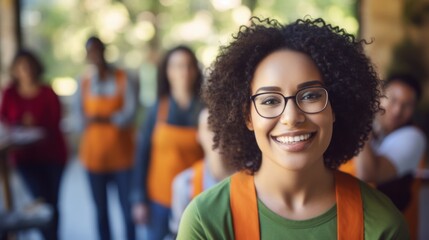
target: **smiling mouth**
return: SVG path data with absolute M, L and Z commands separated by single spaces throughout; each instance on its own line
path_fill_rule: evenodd
M 274 140 L 280 143 L 285 144 L 294 144 L 299 142 L 303 142 L 308 140 L 314 136 L 315 135 L 314 131 L 313 133 L 308 133 L 299 135 L 291 136 L 281 136 L 273 137 Z

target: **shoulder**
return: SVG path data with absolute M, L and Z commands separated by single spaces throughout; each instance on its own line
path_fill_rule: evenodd
M 394 205 L 389 198 L 379 191 L 360 181 L 360 185 L 361 189 L 364 212 L 365 232 L 365 239 L 408 239 L 408 229 L 402 214 Z
M 3 94 L 3 95 L 7 95 L 16 94 L 17 92 L 16 86 L 12 84 L 6 87 L 2 90 Z
M 378 152 L 391 158 L 394 160 L 396 159 L 401 160 L 407 162 L 411 158 L 416 158 L 416 163 L 420 160 L 424 150 L 426 146 L 426 138 L 424 133 L 418 128 L 414 126 L 406 126 L 398 129 L 386 136 L 382 141 L 379 147 Z
M 58 95 L 55 92 L 51 86 L 44 84 L 40 87 L 41 90 L 40 95 L 44 97 L 45 98 L 50 99 L 48 100 L 58 99 Z
M 409 141 L 410 139 L 414 139 L 418 141 L 426 141 L 425 135 L 424 135 L 423 131 L 418 128 L 414 126 L 405 126 L 396 130 L 390 134 L 386 136 L 385 141 Z
M 180 224 L 178 239 L 229 239 L 233 235 L 229 202 L 229 188 L 230 178 L 227 178 L 212 188 L 198 195 L 188 206 L 185 211 Z
M 174 191 L 181 191 L 188 188 L 190 184 L 193 174 L 193 170 L 192 168 L 188 168 L 179 174 L 175 177 L 173 183 L 173 187 Z
M 204 209 L 212 208 L 214 203 L 223 205 L 228 206 L 228 212 L 229 210 L 229 199 L 230 181 L 230 177 L 228 177 L 213 187 L 202 193 L 197 197 L 196 196 L 195 201 L 196 203 L 199 208 Z
M 47 94 L 56 95 L 56 94 L 51 86 L 44 84 L 43 83 L 40 87 L 40 88 L 42 92 Z

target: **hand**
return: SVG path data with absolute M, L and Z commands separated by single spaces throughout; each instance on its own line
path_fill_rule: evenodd
M 33 126 L 35 121 L 34 122 L 34 118 L 32 114 L 28 112 L 25 112 L 23 115 L 22 120 L 22 124 L 25 126 Z
M 149 209 L 147 205 L 148 204 L 141 203 L 137 203 L 133 205 L 132 212 L 133 218 L 135 223 L 138 224 L 142 225 L 147 223 L 149 218 Z
M 111 120 L 107 117 L 95 116 L 91 117 L 88 120 L 89 123 L 109 123 L 110 121 Z

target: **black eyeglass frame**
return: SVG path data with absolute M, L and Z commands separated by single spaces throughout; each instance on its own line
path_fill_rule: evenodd
M 316 114 L 321 112 L 325 110 L 328 104 L 329 100 L 329 96 L 328 91 L 325 87 L 319 86 L 312 86 L 304 88 L 303 88 L 297 91 L 295 95 L 286 97 L 281 93 L 277 92 L 265 92 L 257 94 L 250 96 L 250 100 L 252 101 L 256 111 L 261 117 L 268 119 L 273 119 L 278 117 L 283 114 L 289 99 L 294 99 L 295 104 L 300 111 L 307 114 Z M 303 91 L 312 88 L 317 88 L 322 89 L 325 91 L 326 95 L 326 102 L 324 106 L 320 111 L 314 112 L 307 112 L 301 109 L 300 105 L 299 105 L 296 97 L 300 94 L 299 93 Z M 255 98 L 259 96 L 266 94 L 275 94 L 280 95 L 285 99 L 285 103 L 281 112 L 276 116 L 272 117 L 268 117 L 262 116 L 260 112 L 259 112 L 255 102 Z

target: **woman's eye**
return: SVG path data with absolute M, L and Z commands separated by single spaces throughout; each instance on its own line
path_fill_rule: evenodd
M 260 104 L 265 105 L 273 105 L 281 103 L 281 100 L 277 98 L 271 97 L 270 98 L 266 98 L 262 101 L 261 102 Z
M 320 93 L 316 92 L 308 92 L 303 94 L 302 93 L 300 100 L 305 101 L 314 101 L 318 100 L 323 96 Z

